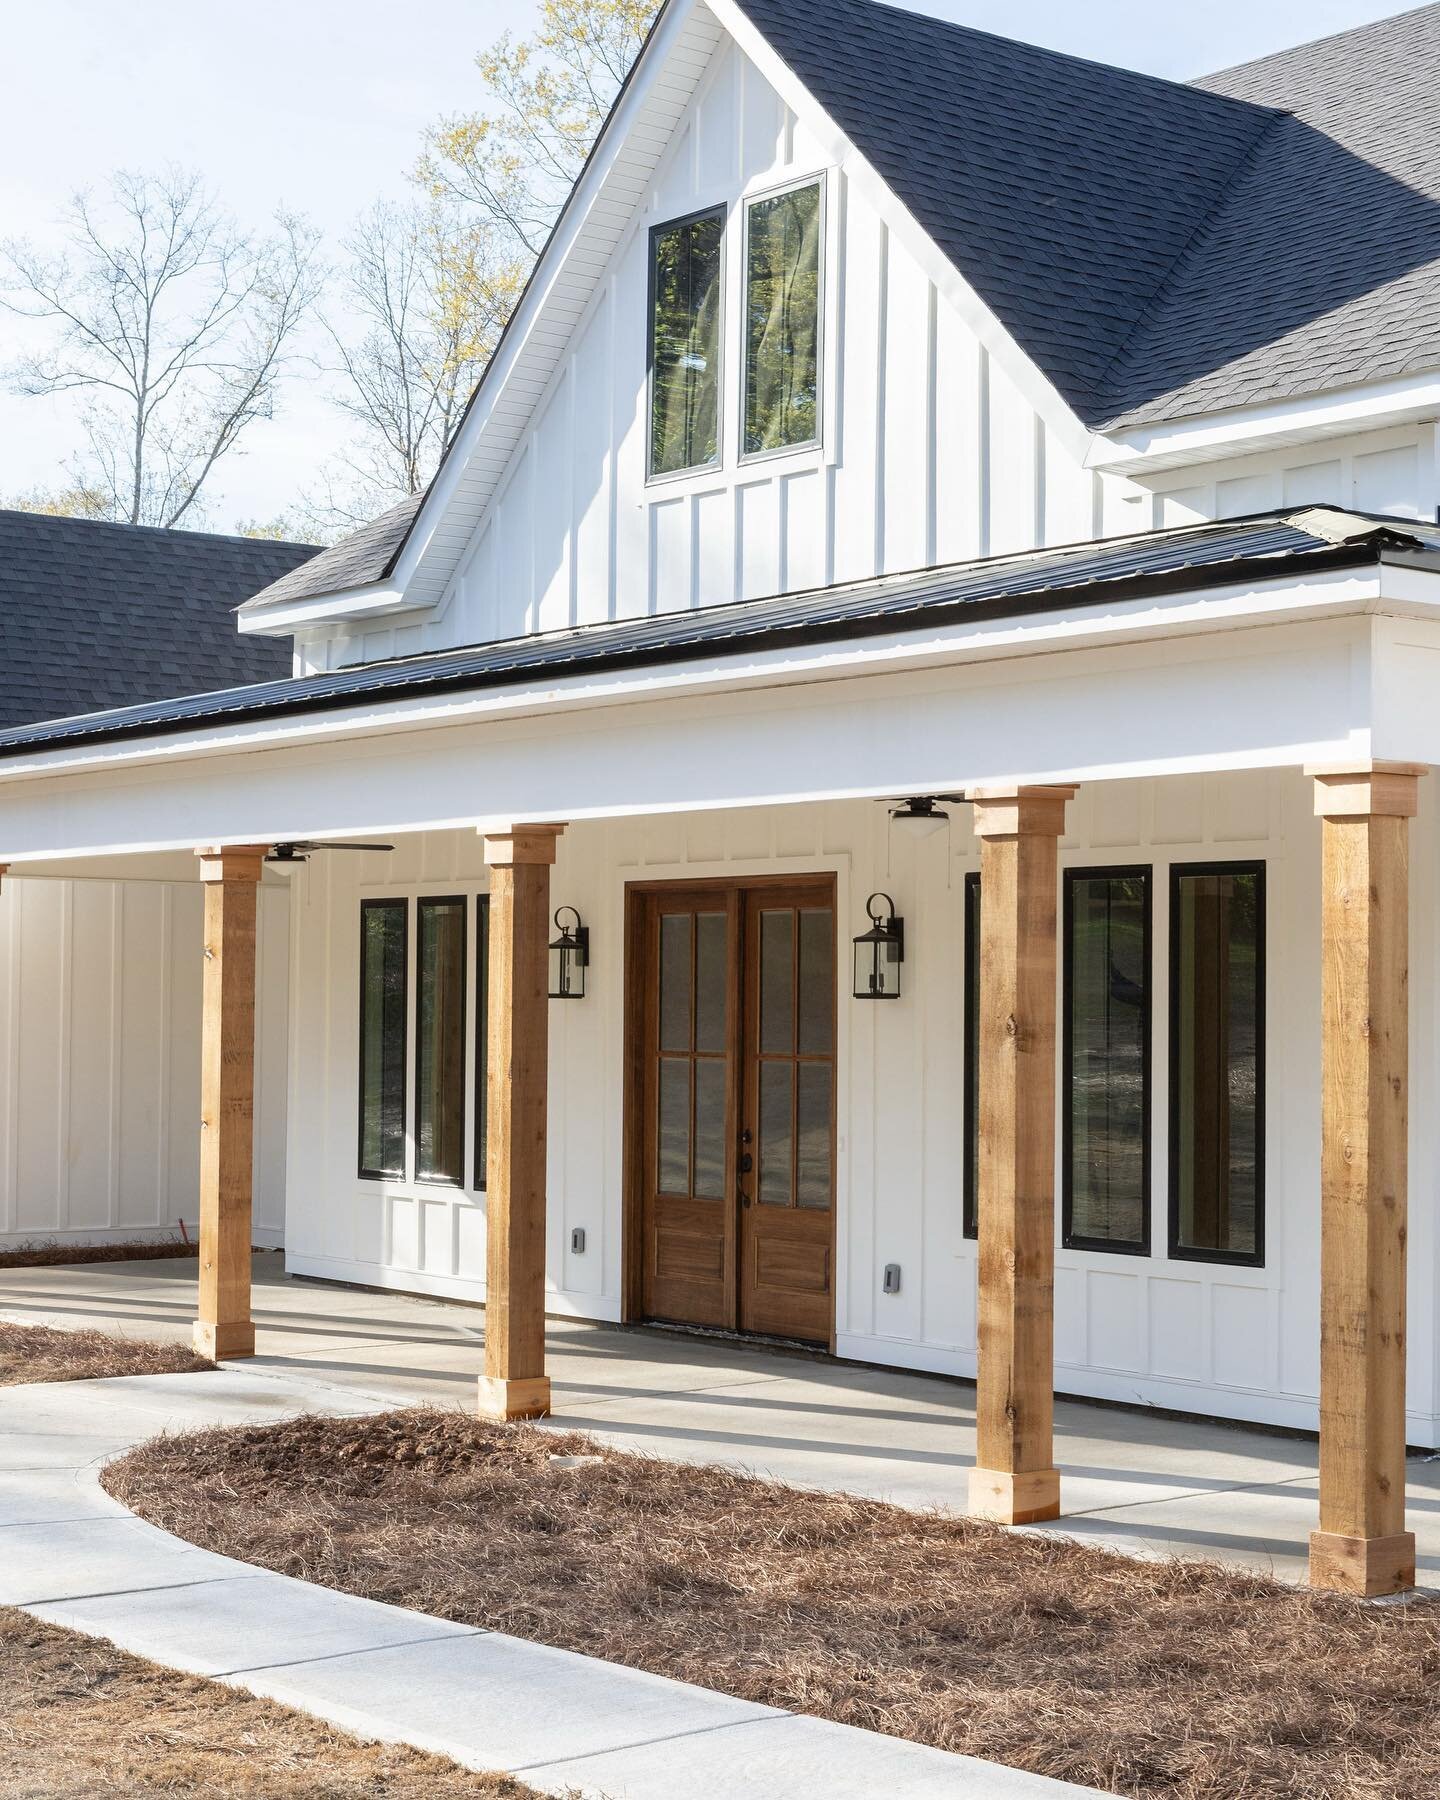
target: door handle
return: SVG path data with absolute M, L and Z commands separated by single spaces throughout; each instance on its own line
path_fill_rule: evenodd
M 753 1156 L 748 1152 L 744 1152 L 739 1156 L 738 1167 L 740 1174 L 750 1174 L 753 1168 Z

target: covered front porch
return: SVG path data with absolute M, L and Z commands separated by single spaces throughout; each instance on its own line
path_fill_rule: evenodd
M 546 1335 L 556 1428 L 588 1430 L 615 1444 L 674 1459 L 727 1464 L 805 1486 L 848 1491 L 913 1506 L 964 1511 L 975 1446 L 975 1395 L 972 1383 L 734 1342 L 552 1319 Z M 1066 1474 L 1066 1518 L 1041 1527 L 1144 1555 L 1199 1556 L 1303 1580 L 1318 1491 L 1317 1444 L 1312 1436 L 1062 1398 L 1056 1405 L 1056 1455 Z M 285 1276 L 279 1253 L 260 1252 L 254 1257 L 256 1357 L 247 1367 L 314 1379 L 317 1389 L 386 1405 L 470 1403 L 484 1312 L 465 1304 L 348 1288 Z M 0 1314 L 22 1322 L 109 1329 L 188 1342 L 196 1303 L 197 1264 L 180 1260 L 0 1271 Z M 1415 1453 L 1406 1462 L 1406 1515 L 1417 1536 L 1417 1585 L 1440 1590 L 1440 1461 Z

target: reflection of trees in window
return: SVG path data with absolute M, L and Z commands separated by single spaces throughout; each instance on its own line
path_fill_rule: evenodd
M 818 371 L 820 187 L 817 183 L 757 201 L 750 206 L 748 216 L 745 316 L 746 341 L 744 450 L 748 454 L 814 442 L 818 437 Z
M 361 902 L 361 1069 L 359 1170 L 362 1175 L 403 1177 L 405 1172 L 405 1101 L 407 905 L 405 901 L 370 900 Z
M 423 899 L 418 903 L 416 1055 L 416 1178 L 463 1183 L 464 1133 L 466 900 L 461 898 Z
M 1115 872 L 1073 871 L 1066 876 L 1066 1241 L 1105 1247 L 1139 1250 L 1147 1246 L 1150 914 L 1148 869 Z
M 1173 1250 L 1249 1259 L 1261 1255 L 1263 975 L 1264 871 L 1257 864 L 1174 870 L 1172 900 L 1172 1098 Z
M 717 212 L 657 229 L 651 235 L 651 426 L 650 473 L 661 474 L 712 463 L 717 458 L 723 212 Z

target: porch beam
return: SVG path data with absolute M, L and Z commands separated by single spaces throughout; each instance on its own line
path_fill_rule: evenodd
M 544 1358 L 548 1038 L 548 949 L 550 914 L 550 874 L 563 824 L 526 824 L 502 834 L 485 834 L 485 860 L 490 872 L 488 1010 L 485 1364 L 477 1404 L 482 1416 L 501 1419 L 541 1417 L 550 1412 L 551 1396 Z
M 1015 786 L 970 790 L 976 833 L 981 843 L 979 998 L 979 1068 L 977 1461 L 968 1490 L 971 1513 L 1005 1523 L 1022 1524 L 1060 1516 L 1060 1483 L 1053 1456 L 1053 1319 L 1055 1088 L 1058 844 L 1073 786 Z
M 1408 1050 L 1408 820 L 1416 814 L 1421 764 L 1370 763 L 1341 769 L 1313 769 L 1316 812 L 1322 822 L 1322 1065 L 1320 1527 L 1310 1539 L 1309 1576 L 1312 1587 L 1368 1596 L 1404 1591 L 1415 1583 L 1415 1538 L 1405 1527 L 1405 1439 Z
M 253 1355 L 256 1338 L 251 1315 L 251 1286 L 256 924 L 258 888 L 268 845 L 244 845 L 196 850 L 204 892 L 204 955 L 201 1065 L 200 1260 L 198 1312 L 192 1335 L 197 1352 L 217 1360 Z

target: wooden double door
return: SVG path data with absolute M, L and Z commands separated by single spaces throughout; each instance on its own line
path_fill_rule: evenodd
M 775 883 L 690 885 L 632 891 L 630 1028 L 632 1180 L 632 1294 L 646 1319 L 733 1330 L 829 1345 L 832 1339 L 834 1302 L 836 946 L 833 877 Z

